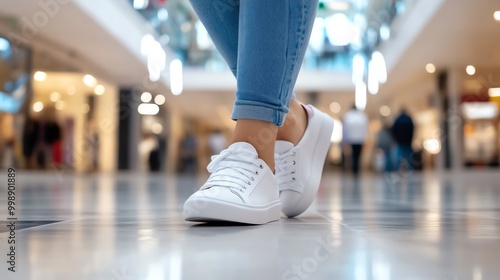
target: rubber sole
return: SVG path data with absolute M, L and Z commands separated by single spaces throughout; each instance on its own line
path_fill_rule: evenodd
M 232 222 L 248 224 L 265 224 L 274 221 L 279 220 L 281 216 L 281 205 L 279 201 L 260 207 L 245 207 L 240 205 L 228 203 L 206 198 L 208 199 L 197 199 L 185 202 L 183 214 L 186 221 L 199 222 Z

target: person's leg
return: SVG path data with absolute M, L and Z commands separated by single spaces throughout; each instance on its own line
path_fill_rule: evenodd
M 190 0 L 191 4 L 210 36 L 214 44 L 225 60 L 233 74 L 236 76 L 237 68 L 238 44 L 239 21 L 240 13 L 240 0 Z
M 304 108 L 300 102 L 294 97 L 291 101 L 288 114 L 287 115 L 283 126 L 279 127 L 277 135 L 277 140 L 289 141 L 295 145 L 297 145 L 302 138 L 304 134 L 307 127 L 308 121 L 308 116 Z
M 356 176 L 357 174 L 357 151 L 356 144 L 351 144 L 351 168 L 352 174 Z
M 403 148 L 403 158 L 405 159 L 406 163 L 406 167 L 408 171 L 411 170 L 413 170 L 415 164 L 413 156 L 413 153 L 411 145 L 406 144 Z
M 360 162 L 360 158 L 362 150 L 362 145 L 358 144 L 352 144 L 352 171 L 355 176 L 358 176 L 359 172 Z
M 199 221 L 224 220 L 259 224 L 279 219 L 280 205 L 277 178 L 273 175 L 274 163 L 274 149 L 279 126 L 282 126 L 292 98 L 292 92 L 305 51 L 317 5 L 317 0 L 272 1 L 262 0 L 241 0 L 240 5 L 236 74 L 238 83 L 235 106 L 232 117 L 237 123 L 230 147 L 219 155 L 214 157 L 208 167 L 211 176 L 201 188 L 186 201 L 183 212 L 186 220 Z
M 241 0 L 240 9 L 237 76 L 238 86 L 232 119 L 238 120 L 233 142 L 238 141 L 248 142 L 255 146 L 260 156 L 273 170 L 274 164 L 274 144 L 278 131 L 278 127 L 283 125 L 285 117 L 288 112 L 293 94 L 293 89 L 306 49 L 317 5 L 317 0 L 272 1 L 264 0 Z M 258 137 L 259 134 L 275 134 L 270 137 Z M 301 107 L 297 115 L 304 114 Z M 262 121 L 273 124 L 270 126 L 262 123 Z
M 385 161 L 385 172 L 392 172 L 393 169 L 392 164 L 392 156 L 391 149 L 384 149 Z
M 395 149 L 395 156 L 396 168 L 398 172 L 402 170 L 404 165 L 404 162 L 403 149 L 402 145 L 398 144 Z
M 237 77 L 238 53 L 238 38 L 240 10 L 240 0 L 219 0 L 215 1 L 199 0 L 190 0 L 191 3 L 201 21 L 207 30 L 217 48 L 220 52 L 234 75 Z M 296 145 L 304 134 L 307 124 L 307 116 L 301 104 L 294 98 L 291 99 L 288 114 L 282 126 L 277 129 L 277 139 L 291 142 Z M 303 58 L 309 37 L 310 27 L 308 26 L 297 42 L 299 48 L 296 59 L 299 63 L 299 66 L 293 69 L 292 79 L 295 80 Z M 274 137 L 269 137 L 269 133 L 276 134 L 271 126 L 257 122 L 250 122 L 250 126 L 266 134 L 266 141 L 274 142 Z M 242 125 L 242 129 L 237 132 L 232 142 L 243 140 L 251 143 L 255 146 L 258 142 L 249 140 L 249 133 L 240 133 L 247 132 L 247 125 Z M 262 150 L 261 154 L 267 159 L 263 159 L 272 165 L 271 151 Z M 307 16 L 315 13 L 304 11 L 302 15 Z M 315 1 L 312 1 L 311 5 L 315 6 Z M 311 20 L 305 19 L 304 24 Z M 285 55 L 284 51 L 281 56 Z M 260 146 L 264 143 L 261 141 Z

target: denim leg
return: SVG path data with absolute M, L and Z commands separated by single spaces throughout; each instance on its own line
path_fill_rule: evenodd
M 293 95 L 293 90 L 307 46 L 315 16 L 318 0 L 240 0 L 240 8 L 237 71 L 237 80 L 238 86 L 232 119 L 253 119 L 271 122 L 278 126 L 282 126 Z
M 238 48 L 238 32 L 240 8 L 240 0 L 190 0 L 190 1 L 200 20 L 205 27 L 215 45 L 227 63 L 234 75 L 236 76 Z
M 393 170 L 393 157 L 391 151 L 391 149 L 386 149 L 384 150 L 385 160 L 385 172 L 392 172 Z
M 411 145 L 404 145 L 403 148 L 403 158 L 407 161 L 407 165 L 409 170 L 413 170 L 415 163 L 413 157 L 413 151 Z

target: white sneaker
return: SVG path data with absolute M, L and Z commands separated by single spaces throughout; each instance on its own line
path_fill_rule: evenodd
M 319 187 L 325 160 L 331 141 L 331 137 L 333 129 L 333 120 L 326 114 L 309 105 L 305 107 L 308 117 L 308 124 L 305 132 L 299 143 L 295 147 L 292 142 L 284 141 L 276 141 L 275 150 L 276 172 L 277 179 L 280 192 L 280 198 L 282 206 L 282 212 L 288 217 L 292 218 L 302 213 L 310 206 L 316 195 Z
M 254 224 L 263 224 L 280 219 L 281 209 L 276 177 L 265 162 L 259 158 L 255 149 L 250 143 L 239 142 L 233 144 L 219 155 L 213 157 L 207 168 L 211 175 L 205 184 L 184 203 L 183 215 L 186 220 L 203 222 L 216 221 L 227 221 Z

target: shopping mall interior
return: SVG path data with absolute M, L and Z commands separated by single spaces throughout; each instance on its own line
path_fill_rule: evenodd
M 183 220 L 182 203 L 206 181 L 211 157 L 228 147 L 236 122 L 231 119 L 237 82 L 188 0 L 45 0 L 5 1 L 0 6 L 0 279 L 119 279 L 337 279 L 374 280 L 406 279 L 453 280 L 463 279 L 482 280 L 497 279 L 500 242 L 500 1 L 496 0 L 319 0 L 310 39 L 294 90 L 297 99 L 328 114 L 335 123 L 318 193 L 312 205 L 301 215 L 258 226 L 235 223 L 194 223 Z M 351 143 L 347 135 L 358 128 L 346 119 L 350 111 L 362 112 L 366 117 L 363 143 Z M 412 136 L 406 146 L 395 139 L 402 117 L 413 124 L 402 133 Z M 212 3 L 222 11 L 239 8 L 240 0 L 217 0 Z M 361 155 L 356 159 L 355 147 L 362 145 Z M 408 156 L 397 152 L 408 146 Z

